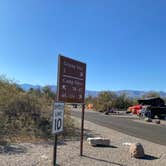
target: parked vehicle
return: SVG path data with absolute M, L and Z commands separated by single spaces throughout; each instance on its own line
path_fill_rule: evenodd
M 110 113 L 116 113 L 116 112 L 113 108 L 109 108 L 106 112 L 105 110 L 105 114 L 108 115 Z
M 143 107 L 140 112 L 140 115 L 143 116 L 153 118 L 156 116 L 160 119 L 165 118 L 166 116 L 166 106 L 163 99 L 162 99 L 158 97 L 159 98 L 150 98 L 138 100 L 138 103 L 143 106 Z
M 128 112 L 135 114 L 137 114 L 138 115 L 140 110 L 142 109 L 142 105 L 138 104 L 140 105 L 137 105 L 129 107 L 127 113 L 130 113 Z
M 142 106 L 142 107 L 141 111 L 140 109 L 138 115 L 141 117 L 145 117 L 143 118 L 147 117 L 151 117 L 151 112 L 148 108 L 148 106 Z
M 93 108 L 93 104 L 88 104 L 87 107 L 88 110 L 92 110 Z

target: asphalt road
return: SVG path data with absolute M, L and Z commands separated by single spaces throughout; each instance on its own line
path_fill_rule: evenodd
M 165 145 L 166 145 L 166 126 L 160 125 L 153 125 L 136 122 L 129 118 L 125 118 L 107 115 L 105 115 L 101 113 L 89 112 L 85 112 L 85 120 L 87 120 L 99 125 L 113 129 L 129 135 L 144 139 L 158 144 Z M 81 117 L 81 112 L 77 111 L 72 111 L 72 115 L 77 117 Z

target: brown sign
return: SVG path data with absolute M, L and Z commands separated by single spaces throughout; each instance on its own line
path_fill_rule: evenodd
M 85 93 L 85 87 L 86 69 L 86 64 L 66 57 L 60 55 L 59 57 L 59 61 L 58 78 L 58 89 L 57 91 L 58 101 L 60 101 L 72 103 L 84 103 Z

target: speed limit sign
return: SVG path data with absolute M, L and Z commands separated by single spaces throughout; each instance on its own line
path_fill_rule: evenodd
M 52 133 L 55 134 L 56 134 L 63 131 L 63 127 L 64 115 L 64 103 L 56 102 L 55 101 L 54 106 L 53 118 L 53 122 Z

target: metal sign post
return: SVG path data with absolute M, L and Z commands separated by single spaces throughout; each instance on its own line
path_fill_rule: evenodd
M 55 134 L 54 139 L 54 145 L 53 158 L 53 166 L 56 166 L 57 160 L 57 142 L 58 138 L 57 134 Z
M 57 101 L 60 102 L 74 103 L 78 103 L 82 104 L 82 111 L 81 130 L 80 149 L 80 156 L 84 155 L 83 154 L 83 142 L 84 122 L 84 111 L 85 107 L 84 103 L 85 95 L 85 89 L 86 69 L 86 64 L 61 55 L 59 55 L 58 66 L 58 70 L 57 89 Z M 52 132 L 55 134 L 54 147 L 54 157 L 53 155 L 54 161 L 54 166 L 56 165 L 56 161 L 57 157 L 56 158 L 57 148 L 57 132 Z M 54 131 L 59 128 L 59 132 L 60 130 L 60 120 L 58 120 L 55 117 L 57 117 L 60 113 L 54 117 L 54 119 L 53 123 L 54 123 L 53 127 L 53 131 Z
M 83 103 L 82 107 L 82 111 L 81 124 L 81 133 L 80 146 L 80 156 L 83 156 L 83 142 L 84 128 L 84 114 L 85 106 Z
M 54 139 L 54 146 L 53 161 L 53 166 L 56 166 L 56 162 L 57 150 L 57 144 L 58 136 L 57 134 L 63 131 L 63 127 L 64 115 L 64 103 L 56 102 L 54 104 L 53 118 L 53 122 L 52 133 L 55 134 Z

